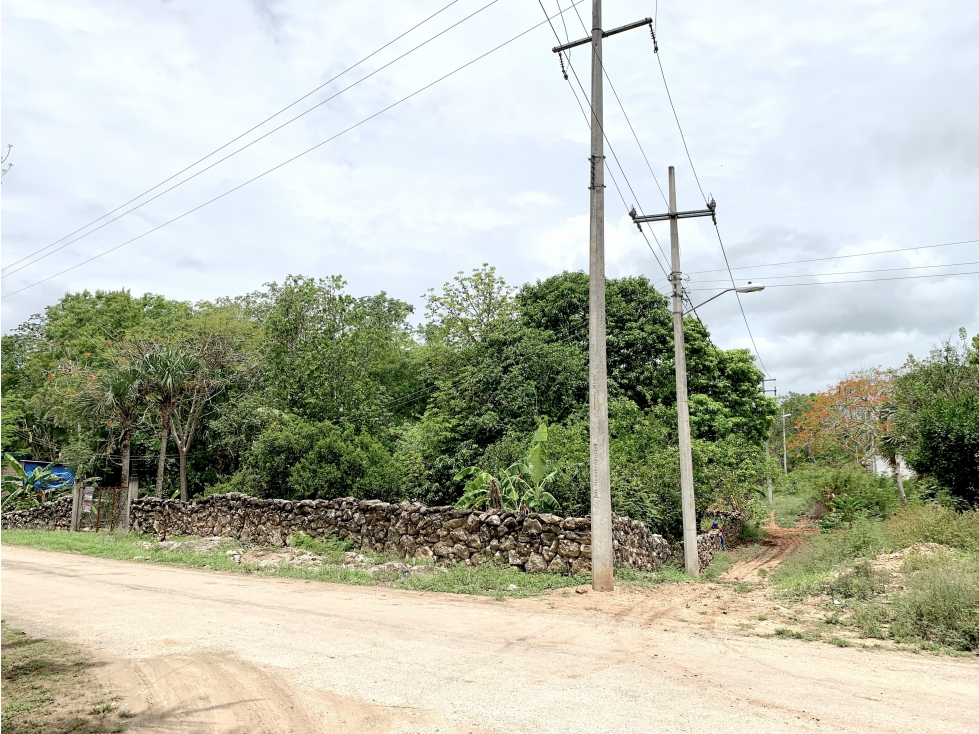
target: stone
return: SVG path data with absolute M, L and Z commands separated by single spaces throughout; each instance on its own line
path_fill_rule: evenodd
M 554 574 L 559 574 L 564 575 L 568 573 L 569 563 L 567 560 L 556 556 L 547 566 L 547 572 Z
M 432 550 L 435 556 L 446 557 L 452 552 L 452 548 L 447 543 L 441 542 L 436 542 Z
M 537 519 L 528 517 L 523 524 L 523 528 L 525 532 L 532 533 L 540 533 L 542 529 L 541 523 Z
M 573 559 L 581 556 L 582 550 L 582 546 L 578 543 L 572 540 L 562 539 L 558 543 L 558 554 L 563 557 L 570 559 Z
M 507 559 L 508 564 L 512 566 L 523 566 L 523 559 L 514 551 L 512 550 L 508 552 Z
M 575 575 L 591 575 L 591 565 L 590 560 L 582 558 L 577 558 L 571 564 L 570 574 Z
M 528 573 L 539 573 L 547 571 L 547 565 L 541 555 L 536 553 L 531 553 L 525 564 L 525 571 Z

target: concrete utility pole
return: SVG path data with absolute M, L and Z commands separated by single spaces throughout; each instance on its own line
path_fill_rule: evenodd
M 638 216 L 634 209 L 629 213 L 638 227 L 644 222 L 670 220 L 672 307 L 673 315 L 679 444 L 680 452 L 681 498 L 685 571 L 692 576 L 699 576 L 700 566 L 697 538 L 697 527 L 694 486 L 692 472 L 692 459 L 683 322 L 682 280 L 678 234 L 678 219 L 706 216 L 715 217 L 716 206 L 712 199 L 707 210 L 677 211 L 675 184 L 675 169 L 671 166 L 669 170 L 669 212 L 665 214 Z
M 652 28 L 650 18 L 605 32 L 602 28 L 602 0 L 593 0 L 592 27 L 591 37 L 552 48 L 556 54 L 589 42 L 592 46 L 590 118 L 591 147 L 590 170 L 589 336 L 589 393 L 592 585 L 595 591 L 613 591 L 614 554 L 611 511 L 606 342 L 606 299 L 604 233 L 604 150 L 602 38 L 624 31 L 648 25 Z
M 790 414 L 786 414 L 782 413 L 783 433 L 783 468 L 784 474 L 788 474 L 787 463 L 787 452 L 786 429 L 786 423 L 785 419 L 792 416 Z
M 772 506 L 774 502 L 773 497 L 773 488 L 770 474 L 767 478 L 767 496 L 769 505 Z M 766 474 L 768 474 L 768 461 L 770 457 L 769 446 L 769 442 L 766 438 L 765 444 L 766 460 Z

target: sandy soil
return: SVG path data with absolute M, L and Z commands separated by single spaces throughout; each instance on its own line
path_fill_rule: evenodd
M 68 640 L 92 649 L 105 663 L 102 674 L 124 695 L 137 732 L 641 732 L 705 732 L 737 728 L 753 732 L 977 732 L 974 707 L 979 697 L 979 664 L 976 660 L 857 649 L 732 634 L 723 611 L 732 603 L 718 585 L 680 584 L 661 592 L 620 588 L 612 594 L 570 593 L 516 601 L 320 584 L 287 579 L 247 577 L 42 552 L 2 546 L 2 617 L 29 633 Z

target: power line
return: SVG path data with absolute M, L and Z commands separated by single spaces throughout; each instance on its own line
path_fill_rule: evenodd
M 98 218 L 50 244 L 0 269 L 4 270 L 17 264 L 51 247 L 94 224 L 147 194 L 202 162 L 268 122 L 313 94 L 359 66 L 363 63 L 458 2 L 460 0 L 452 0 L 448 4 L 361 59 L 354 64 L 262 121 L 198 160 L 147 190 Z
M 491 0 L 487 4 L 421 43 L 342 89 L 290 119 L 265 133 L 238 149 L 173 185 L 161 192 L 131 208 L 119 215 L 37 258 L 7 273 L 0 277 L 5 278 L 18 272 L 46 258 L 135 211 L 219 165 L 230 158 L 247 149 L 331 101 L 337 97 L 411 54 L 495 4 L 498 0 Z M 221 150 L 271 119 L 270 117 L 212 153 L 167 179 L 163 183 L 171 180 L 185 171 Z M 10 265 L 6 269 L 12 268 L 16 264 L 33 257 L 33 253 Z M 37 254 L 64 240 L 68 236 L 35 252 Z M 290 107 L 294 105 L 317 90 L 313 91 L 293 103 Z M 120 207 L 94 221 L 99 221 L 122 207 Z M 145 192 L 139 196 L 131 200 L 127 204 L 140 198 L 150 192 Z M 149 190 L 151 192 L 163 184 L 161 183 Z M 283 110 L 271 117 L 280 115 Z M 323 88 L 328 82 L 317 89 Z M 93 223 L 80 229 L 85 229 Z
M 849 271 L 814 273 L 805 273 L 785 275 L 775 275 L 765 276 L 765 280 L 800 278 L 809 277 L 832 277 L 841 275 L 875 273 L 941 268 L 966 266 L 979 264 L 979 260 L 966 262 L 931 265 L 912 266 L 893 268 L 884 268 Z M 714 283 L 727 282 L 721 281 L 700 280 L 691 282 L 698 284 Z
M 404 97 L 315 145 L 258 175 L 191 209 L 139 235 L 72 266 L 17 290 L 3 295 L 2 299 L 12 296 L 41 284 L 100 258 L 173 223 L 281 168 L 360 126 L 408 100 L 537 29 L 551 20 L 548 18 L 535 25 Z M 585 1 L 577 0 L 575 4 Z
M 610 141 L 603 127 L 601 133 L 626 184 L 632 194 L 634 200 L 638 202 L 638 198 Z M 583 96 L 591 110 L 591 103 L 570 60 L 570 55 L 566 55 L 568 67 L 571 71 L 579 88 L 580 88 Z M 659 256 L 653 248 L 644 230 L 640 226 L 640 230 L 648 247 L 654 256 L 654 258 L 665 275 L 667 274 L 667 270 L 660 261 Z M 568 82 L 571 89 L 586 121 L 586 125 L 590 128 L 591 123 L 590 119 L 578 97 L 578 95 L 565 73 L 565 78 Z M 626 201 L 611 169 L 608 172 L 627 212 L 629 211 L 629 206 Z M 665 253 L 662 253 L 662 247 L 656 237 L 655 232 L 651 232 L 664 259 L 666 260 Z M 552 31 L 560 45 L 560 39 L 553 25 L 548 21 Z M 539 0 L 542 9 L 546 15 L 542 2 Z M 571 6 L 577 13 L 576 4 Z M 582 21 L 579 14 L 579 21 Z
M 795 264 L 850 258 L 909 251 L 924 249 L 930 249 L 979 242 L 979 238 L 969 240 L 952 242 L 930 245 L 901 248 L 860 253 L 794 260 L 772 263 L 732 267 L 731 270 L 739 270 Z M 726 269 L 712 269 L 712 270 L 690 271 L 689 275 L 717 272 L 726 272 Z
M 667 95 L 689 163 L 699 190 L 705 203 L 708 203 L 707 197 L 703 190 L 690 153 L 668 86 L 660 55 L 657 51 L 655 54 Z M 771 376 L 762 359 L 746 316 L 745 311 L 738 292 L 734 291 L 741 314 L 757 358 L 765 374 Z M 735 283 L 726 251 L 718 226 L 715 220 L 714 227 L 730 279 L 733 288 Z
M 967 271 L 958 273 L 947 273 L 931 274 L 908 276 L 898 276 L 883 278 L 861 279 L 850 279 L 839 281 L 822 281 L 807 283 L 796 283 L 767 285 L 766 288 L 796 287 L 853 283 L 876 282 L 899 280 L 930 278 L 956 277 L 967 275 L 979 274 L 979 271 Z M 691 291 L 700 292 L 716 291 L 716 287 L 712 289 L 693 289 Z

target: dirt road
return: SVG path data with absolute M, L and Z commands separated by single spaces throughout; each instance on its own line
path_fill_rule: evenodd
M 49 553 L 2 546 L 2 617 L 31 634 L 62 638 L 92 649 L 105 663 L 102 674 L 126 694 L 136 732 L 325 732 L 699 732 L 741 730 L 751 732 L 976 732 L 975 702 L 979 699 L 979 664 L 977 660 L 861 650 L 787 640 L 740 637 L 721 631 L 710 632 L 657 612 L 654 595 L 624 605 L 621 594 L 554 596 L 517 601 L 318 584 L 286 579 L 247 577 Z

